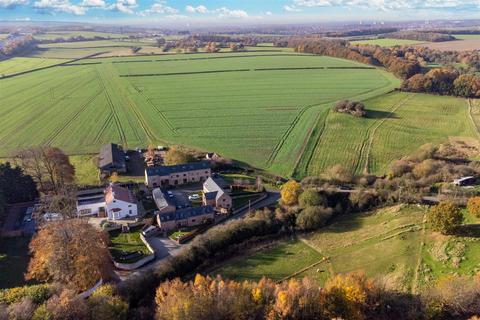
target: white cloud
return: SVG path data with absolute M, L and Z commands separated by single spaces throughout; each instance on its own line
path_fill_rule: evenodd
M 287 11 L 297 11 L 302 7 L 312 8 L 313 7 L 324 7 L 341 6 L 350 8 L 355 7 L 383 10 L 397 10 L 420 9 L 456 9 L 461 10 L 476 9 L 480 8 L 480 0 L 293 0 L 291 4 L 283 7 Z
M 13 8 L 20 5 L 24 5 L 28 4 L 28 0 L 0 0 L 0 8 Z
M 299 12 L 302 10 L 292 5 L 284 5 L 284 7 L 283 7 L 285 11 L 290 12 Z
M 106 4 L 104 0 L 83 0 L 80 5 L 84 7 L 93 8 L 105 8 L 106 6 Z
M 196 7 L 190 6 L 192 5 L 187 5 L 186 7 L 186 11 L 190 13 L 196 13 L 205 14 L 209 12 L 209 10 L 204 5 L 200 5 Z
M 34 8 L 49 13 L 62 12 L 71 14 L 76 15 L 82 15 L 86 13 L 86 8 L 79 5 L 72 4 L 69 0 L 42 0 L 38 1 L 35 1 L 33 5 Z
M 242 10 L 232 10 L 226 7 L 222 7 L 213 11 L 214 13 L 218 14 L 218 17 L 225 18 L 248 18 L 248 14 L 246 11 Z
M 117 0 L 117 2 L 107 7 L 110 9 L 110 10 L 128 14 L 134 14 L 134 10 L 137 6 L 137 4 L 136 0 Z

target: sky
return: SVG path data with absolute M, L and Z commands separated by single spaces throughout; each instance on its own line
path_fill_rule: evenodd
M 0 20 L 37 21 L 69 21 L 107 23 L 138 23 L 157 22 L 165 24 L 181 24 L 197 22 L 210 23 L 238 24 L 245 23 L 291 23 L 314 22 L 351 21 L 389 21 L 418 19 L 422 20 L 445 19 L 480 19 L 480 0 L 0 0 Z

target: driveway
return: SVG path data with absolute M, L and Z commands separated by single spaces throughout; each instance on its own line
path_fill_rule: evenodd
M 155 252 L 156 259 L 162 259 L 168 256 L 173 252 L 179 249 L 181 246 L 174 241 L 169 238 L 151 237 L 152 238 L 147 238 L 148 243 L 149 243 Z
M 155 252 L 155 260 L 139 268 L 132 272 L 127 271 L 117 270 L 115 272 L 118 277 L 121 281 L 125 281 L 136 277 L 141 275 L 149 271 L 154 270 L 171 256 L 173 256 L 181 250 L 181 246 L 174 241 L 168 238 L 154 237 L 150 237 L 152 238 L 147 238 L 147 240 Z

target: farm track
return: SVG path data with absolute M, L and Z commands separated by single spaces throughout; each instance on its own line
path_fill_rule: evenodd
M 417 294 L 418 292 L 419 280 L 419 276 L 422 260 L 422 252 L 425 245 L 426 229 L 426 212 L 423 217 L 422 223 L 421 236 L 421 240 L 420 247 L 416 264 L 414 268 L 414 275 L 412 279 L 411 290 L 412 294 Z
M 79 117 L 81 113 L 83 113 L 88 107 L 102 92 L 102 90 L 100 90 L 90 97 L 87 102 L 80 107 L 62 126 L 58 128 L 49 135 L 45 141 L 45 144 L 50 145 L 59 135 L 63 133 L 63 131 Z
M 112 101 L 104 82 L 100 72 L 97 68 L 96 70 L 100 84 L 102 87 L 105 94 L 107 100 L 107 104 L 109 105 L 117 130 L 118 133 L 124 147 L 128 147 L 128 145 L 124 131 L 121 125 L 121 122 L 117 113 L 116 112 L 115 107 Z
M 362 163 L 364 163 L 362 172 L 368 175 L 369 171 L 369 167 L 371 159 L 371 149 L 373 144 L 373 140 L 376 132 L 381 125 L 388 119 L 402 106 L 409 100 L 413 98 L 413 95 L 409 95 L 403 99 L 395 104 L 394 104 L 392 108 L 387 115 L 380 120 L 377 120 L 369 126 L 366 130 L 365 137 L 362 142 L 360 149 L 359 156 L 354 167 L 354 172 L 359 172 L 360 167 Z

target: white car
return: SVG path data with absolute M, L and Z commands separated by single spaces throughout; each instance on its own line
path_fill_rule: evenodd
M 191 195 L 187 198 L 191 201 L 199 200 L 200 198 L 201 197 L 197 194 L 193 194 Z

